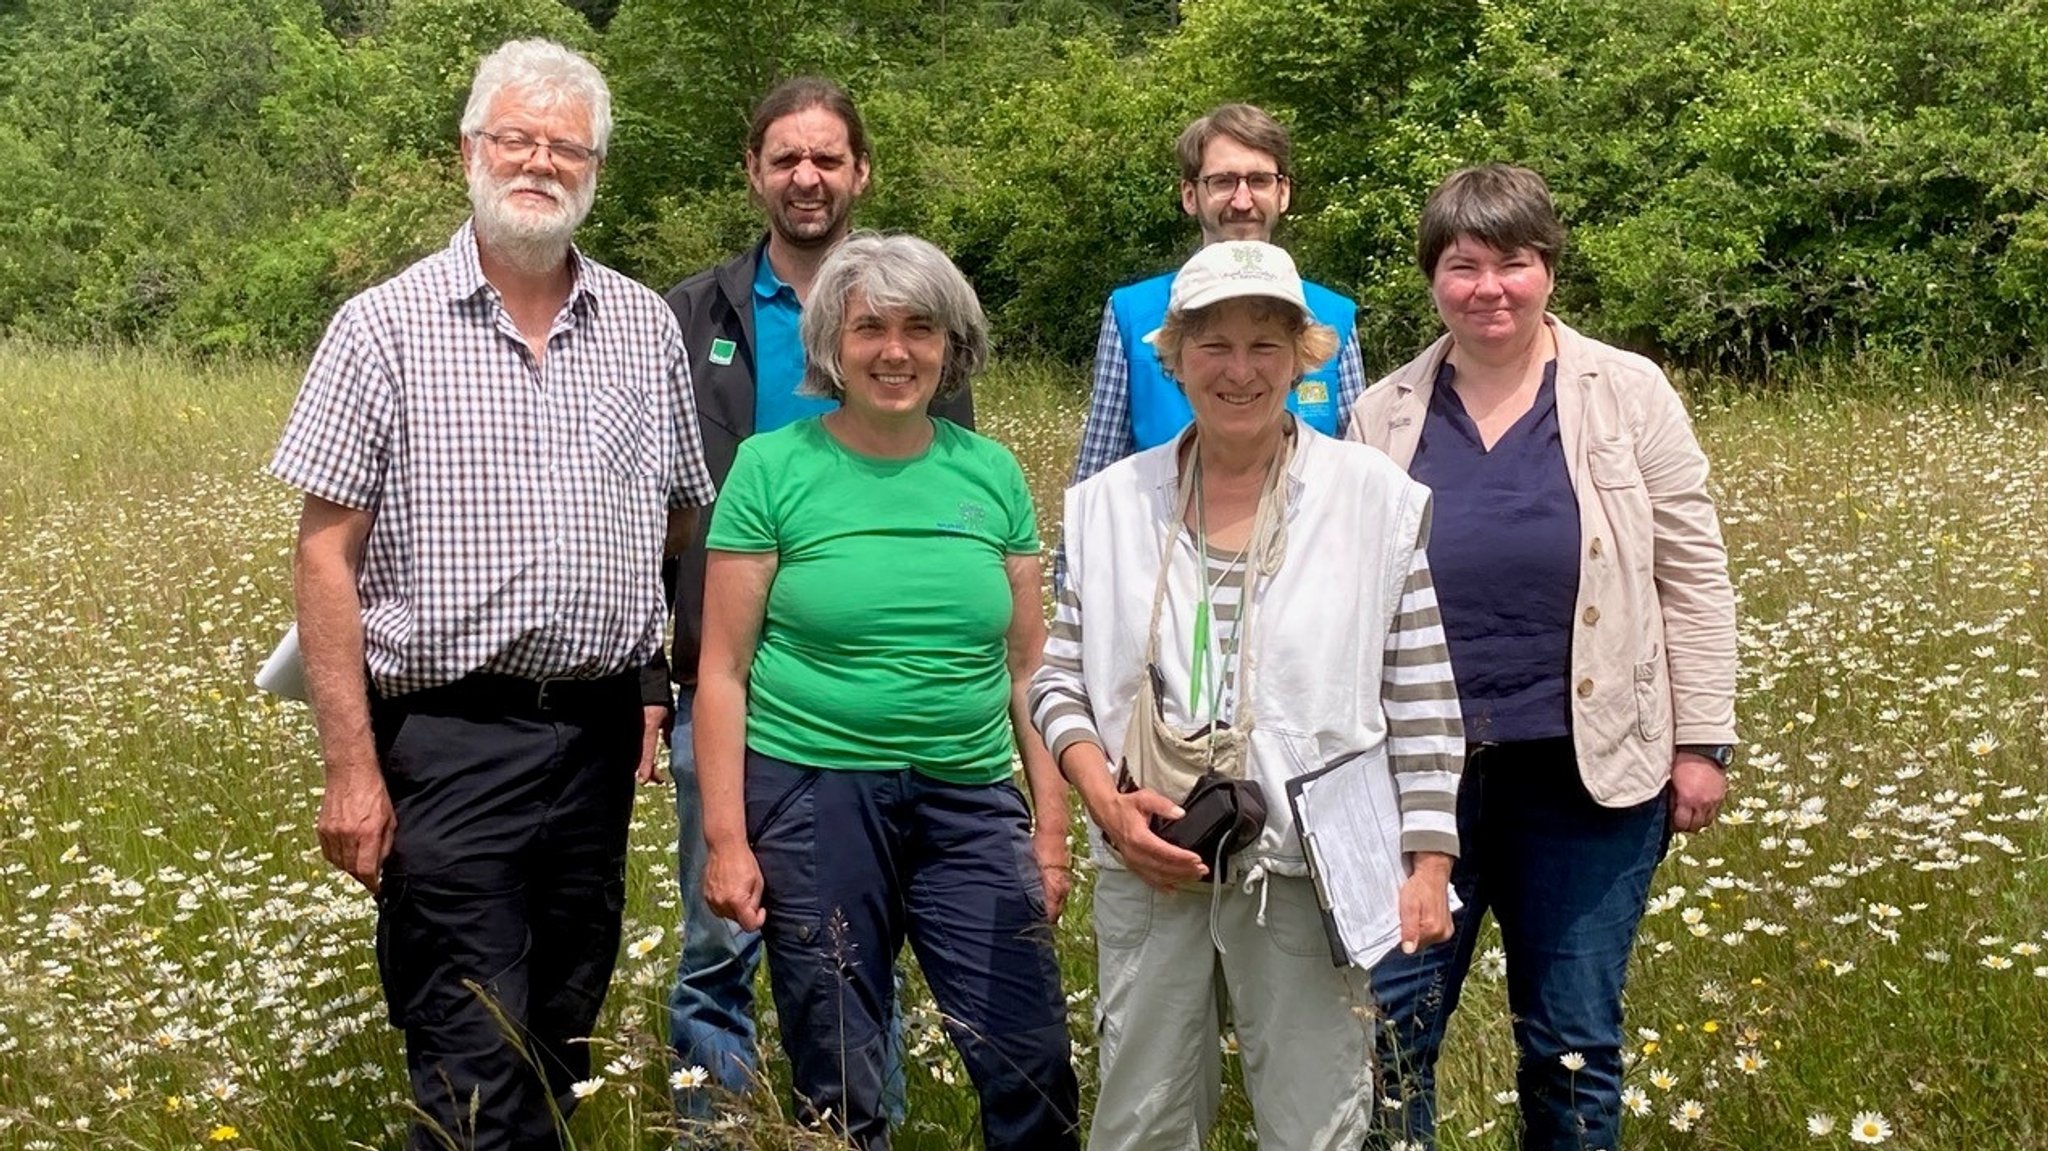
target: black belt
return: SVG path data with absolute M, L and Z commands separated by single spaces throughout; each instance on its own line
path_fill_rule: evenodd
M 640 698 L 640 671 L 632 670 L 594 679 L 554 677 L 539 680 L 489 673 L 474 673 L 448 683 L 390 698 L 383 702 L 402 711 L 429 714 L 494 715 L 549 719 L 583 715 L 610 708 L 637 706 Z

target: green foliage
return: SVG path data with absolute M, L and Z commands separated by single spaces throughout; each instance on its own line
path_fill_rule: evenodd
M 1184 106 L 1172 91 L 1147 83 L 1139 69 L 1115 56 L 1107 40 L 1090 35 L 1064 43 L 1045 76 L 1015 81 L 993 95 L 974 123 L 946 123 L 946 112 L 905 95 L 877 101 L 877 112 L 905 144 L 912 176 L 897 187 L 915 190 L 917 206 L 897 217 L 952 253 L 972 275 L 996 325 L 1011 341 L 1074 359 L 1089 352 L 1103 297 L 1117 282 L 1174 266 L 1188 241 L 1178 215 L 1171 133 L 1160 133 Z M 920 130 L 929 118 L 938 120 L 939 132 Z
M 758 240 L 763 227 L 758 214 L 741 187 L 727 187 L 708 190 L 688 189 L 656 200 L 650 220 L 634 227 L 624 239 L 624 262 L 645 270 L 642 279 L 660 291 L 693 273 L 723 261 Z
M 614 94 L 615 131 L 589 246 L 625 256 L 624 267 L 654 282 L 668 282 L 697 267 L 642 262 L 666 254 L 698 256 L 703 246 L 679 240 L 681 231 L 714 237 L 729 236 L 731 193 L 744 188 L 741 163 L 748 113 L 759 96 L 780 79 L 805 72 L 832 74 L 848 82 L 860 58 L 852 38 L 840 34 L 847 18 L 843 6 L 799 0 L 765 0 L 738 6 L 715 0 L 624 0 L 610 24 L 604 56 Z M 676 213 L 703 205 L 712 209 L 706 220 L 677 220 Z M 650 233 L 670 235 L 667 242 L 652 241 Z M 758 229 L 754 221 L 740 235 Z
M 1186 120 L 1222 99 L 1269 106 L 1296 129 L 1294 206 L 1280 236 L 1312 276 L 1358 296 L 1368 365 L 1382 369 L 1412 351 L 1437 325 L 1411 255 L 1416 218 L 1430 187 L 1458 165 L 1503 158 L 1544 171 L 1574 232 L 1556 306 L 1591 330 L 1680 362 L 1752 370 L 1817 352 L 1935 355 L 1953 366 L 2034 363 L 2048 312 L 2048 14 L 2040 0 L 1676 0 L 1647 6 L 1611 0 L 771 0 L 741 6 L 707 0 L 14 0 L 0 5 L 0 328 L 65 339 L 159 340 L 194 349 L 304 349 L 342 298 L 443 242 L 466 204 L 453 158 L 456 123 L 477 56 L 511 35 L 549 35 L 596 54 L 614 87 L 616 126 L 585 248 L 659 287 L 717 260 L 758 235 L 739 165 L 748 107 L 774 81 L 807 70 L 838 77 L 864 106 L 875 148 L 875 178 L 860 223 L 921 232 L 951 251 L 977 284 L 1004 343 L 1078 362 L 1090 353 L 1101 297 L 1117 283 L 1175 265 L 1194 239 L 1178 205 L 1171 140 Z

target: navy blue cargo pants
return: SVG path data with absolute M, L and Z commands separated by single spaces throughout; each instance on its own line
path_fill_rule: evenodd
M 961 786 L 907 771 L 814 770 L 750 752 L 746 758 L 747 831 L 763 876 L 770 978 L 800 1119 L 843 1133 L 860 1151 L 884 1151 L 890 1140 L 882 1103 L 894 982 L 891 966 L 907 938 L 978 1093 L 986 1151 L 1065 1151 L 1078 1148 L 1078 1095 L 1053 939 L 1029 842 L 1030 814 L 1014 783 Z

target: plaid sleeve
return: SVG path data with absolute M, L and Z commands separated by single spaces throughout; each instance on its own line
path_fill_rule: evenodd
M 1347 438 L 1347 430 L 1353 405 L 1366 388 L 1366 381 L 1354 326 L 1351 330 L 1341 333 L 1342 342 L 1338 358 L 1338 412 L 1335 438 Z
M 1094 364 L 1090 406 L 1084 426 L 1082 440 L 1070 484 L 1079 483 L 1135 451 L 1130 415 L 1129 368 L 1112 306 L 1105 302 Z
M 1457 855 L 1459 848 L 1456 817 L 1457 797 L 1465 753 L 1462 714 L 1425 549 L 1418 543 L 1387 640 L 1383 662 L 1382 705 L 1387 721 L 1389 760 L 1398 795 L 1404 852 L 1431 851 Z
M 381 498 L 388 461 L 395 408 L 395 383 L 386 361 L 365 330 L 359 307 L 352 301 L 334 318 L 314 355 L 268 470 L 277 478 L 309 495 L 357 510 L 375 511 Z
M 1084 424 L 1082 439 L 1069 485 L 1078 484 L 1137 450 L 1130 419 L 1129 368 L 1111 302 L 1105 301 L 1093 370 L 1090 405 Z M 1067 582 L 1067 562 L 1064 542 L 1053 553 L 1053 582 L 1056 592 Z

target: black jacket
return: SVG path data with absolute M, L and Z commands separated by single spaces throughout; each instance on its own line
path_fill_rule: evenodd
M 765 235 L 753 248 L 724 263 L 685 279 L 665 295 L 678 320 L 688 356 L 705 459 L 713 481 L 722 487 L 732 467 L 739 443 L 754 432 L 755 394 L 755 356 L 753 284 L 767 241 Z M 695 683 L 701 631 L 706 555 L 704 544 L 713 508 L 702 510 L 696 536 L 675 566 L 672 601 L 675 620 L 672 666 L 674 677 L 683 684 Z M 950 399 L 935 399 L 930 411 L 972 430 L 975 425 L 971 393 L 965 389 Z M 709 354 L 714 338 L 732 341 L 736 351 L 727 364 L 713 363 Z

